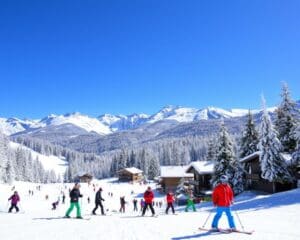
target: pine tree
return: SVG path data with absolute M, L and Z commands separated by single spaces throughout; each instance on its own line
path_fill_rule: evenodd
M 149 161 L 148 176 L 149 179 L 152 180 L 156 177 L 159 176 L 160 172 L 160 166 L 158 158 L 154 156 L 152 156 Z
M 288 172 L 286 164 L 280 153 L 282 150 L 282 146 L 278 138 L 277 132 L 275 130 L 268 112 L 267 111 L 265 105 L 265 101 L 263 97 L 263 111 L 260 128 L 260 140 L 258 146 L 260 153 L 260 164 L 262 172 L 261 177 L 269 181 L 269 182 L 273 182 L 273 190 L 275 193 L 275 187 L 274 182 L 290 182 L 292 181 L 290 173 Z
M 6 171 L 6 182 L 10 184 L 12 184 L 15 179 L 14 162 L 13 164 L 14 159 L 13 158 L 9 158 L 7 162 Z
M 297 124 L 296 111 L 296 103 L 291 99 L 290 92 L 286 83 L 283 83 L 281 97 L 282 97 L 282 101 L 278 107 L 276 111 L 276 116 L 275 125 L 278 132 L 278 137 L 282 145 L 283 146 L 282 151 L 286 152 L 291 153 L 295 150 L 296 146 L 296 140 L 293 133 L 295 129 Z
M 244 129 L 240 143 L 240 148 L 239 152 L 240 158 L 242 158 L 251 154 L 258 151 L 257 144 L 258 146 L 258 133 L 255 128 L 255 125 L 253 120 L 253 116 L 249 110 L 247 122 L 244 128 Z
M 224 122 L 222 122 L 219 134 L 218 141 L 218 152 L 216 156 L 216 159 L 214 167 L 214 174 L 212 178 L 212 183 L 214 187 L 217 183 L 218 183 L 221 176 L 223 175 L 227 175 L 229 179 L 229 182 L 234 188 L 234 184 L 238 184 L 235 182 L 233 182 L 236 170 L 233 164 L 236 159 L 234 151 L 234 146 L 233 142 L 228 133 L 228 131 L 226 127 L 225 126 Z
M 211 138 L 208 144 L 208 147 L 206 156 L 206 160 L 209 161 L 215 161 L 216 159 L 217 151 L 216 140 L 215 138 Z
M 300 166 L 300 125 L 295 129 L 294 134 L 294 136 L 297 141 L 297 147 L 293 154 L 292 155 L 292 159 L 290 169 L 291 167 L 291 171 L 295 177 L 296 173 L 297 174 L 298 169 Z
M 7 180 L 6 176 L 6 172 L 8 157 L 8 140 L 5 135 L 0 132 L 0 182 L 6 182 Z

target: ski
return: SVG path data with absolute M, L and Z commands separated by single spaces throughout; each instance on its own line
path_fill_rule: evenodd
M 198 229 L 202 231 L 212 232 L 228 234 L 232 232 L 230 231 L 229 231 L 226 229 L 217 228 L 219 229 L 210 228 L 207 228 L 199 227 Z
M 86 221 L 91 220 L 91 217 L 87 218 L 88 217 L 84 218 L 70 217 L 63 217 L 63 219 L 73 219 L 84 220 L 88 220 Z
M 240 230 L 231 230 L 231 232 L 235 233 L 239 233 L 246 234 L 250 235 L 254 233 L 254 230 L 250 231 Z

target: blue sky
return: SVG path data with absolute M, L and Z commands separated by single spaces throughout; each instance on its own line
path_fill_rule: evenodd
M 280 89 L 281 81 L 287 82 L 295 99 L 300 99 L 300 17 L 300 1 L 256 0 L 233 1 L 221 0 L 204 1 L 122 0 L 81 0 L 58 0 L 32 1 L 12 0 L 0 2 L 0 75 L 1 83 L 0 106 L 0 116 L 8 117 L 15 116 L 19 117 L 38 118 L 53 113 L 60 114 L 77 111 L 94 116 L 104 113 L 125 114 L 136 112 L 154 113 L 164 106 L 169 104 L 201 108 L 209 105 L 225 108 L 260 108 L 260 96 L 263 91 L 269 107 L 280 102 Z

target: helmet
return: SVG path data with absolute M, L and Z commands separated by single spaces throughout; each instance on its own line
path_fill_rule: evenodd
M 228 176 L 224 175 L 223 175 L 220 177 L 220 181 L 223 183 L 227 183 L 228 181 Z

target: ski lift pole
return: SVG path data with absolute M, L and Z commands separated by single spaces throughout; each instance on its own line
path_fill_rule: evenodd
M 238 211 L 234 211 L 236 216 L 237 216 L 239 222 L 241 226 L 243 231 L 244 231 L 244 227 L 237 212 Z

